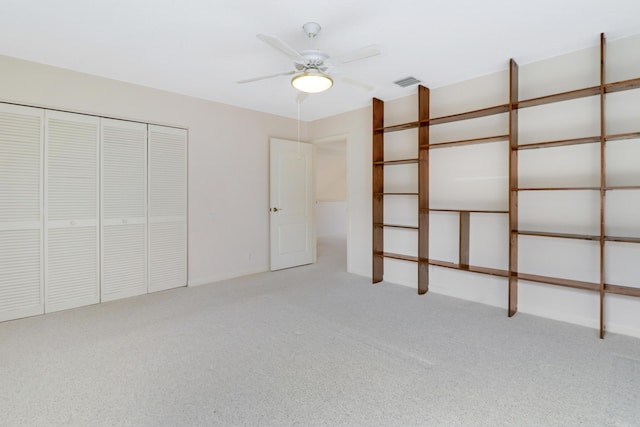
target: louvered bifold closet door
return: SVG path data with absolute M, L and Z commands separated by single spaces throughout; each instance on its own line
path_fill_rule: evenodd
M 187 274 L 186 245 L 186 149 L 187 137 L 186 130 L 149 125 L 149 288 L 149 292 L 158 291 L 182 286 L 186 286 Z
M 43 135 L 44 111 L 39 109 L 0 104 L 0 321 L 40 314 L 44 312 L 42 255 L 43 235 L 42 203 Z
M 45 130 L 45 230 L 45 311 L 50 312 L 99 302 L 99 270 L 98 189 L 99 118 L 95 117 L 51 111 L 47 111 Z
M 101 230 L 102 261 L 101 268 L 101 300 L 106 301 L 143 294 L 147 293 L 147 223 L 146 219 L 147 201 L 146 195 L 147 189 L 147 124 L 108 119 L 102 119 L 101 172 L 102 177 Z

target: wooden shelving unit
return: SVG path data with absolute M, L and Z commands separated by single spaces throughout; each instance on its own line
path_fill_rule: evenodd
M 427 120 L 429 116 L 429 90 L 421 86 L 419 90 L 419 121 L 384 127 L 384 102 L 374 98 L 373 139 L 373 268 L 373 283 L 377 283 L 383 280 L 384 266 L 384 259 L 387 258 L 418 263 L 418 293 L 423 294 L 427 292 L 428 286 L 428 222 L 429 218 L 428 175 L 428 159 L 429 131 Z M 417 226 L 386 224 L 383 219 L 384 203 L 384 196 L 417 196 L 419 209 Z M 384 160 L 384 133 L 403 131 L 418 128 L 419 142 L 418 140 L 419 154 L 418 158 L 391 160 Z M 407 164 L 418 164 L 419 176 L 419 189 L 417 193 L 405 192 L 384 192 L 384 169 L 387 167 Z M 392 253 L 384 251 L 384 228 L 390 228 L 416 230 L 418 235 L 418 256 Z
M 518 280 L 590 291 L 599 292 L 599 310 L 600 338 L 604 337 L 605 329 L 604 300 L 606 293 L 640 298 L 640 288 L 605 283 L 605 247 L 607 242 L 619 242 L 640 245 L 640 237 L 607 235 L 605 223 L 607 191 L 640 190 L 640 185 L 607 186 L 606 143 L 610 142 L 640 138 L 640 131 L 607 135 L 605 116 L 606 94 L 640 88 L 640 78 L 608 83 L 605 77 L 605 36 L 601 33 L 600 54 L 600 85 L 523 100 L 518 97 L 519 81 L 517 63 L 511 58 L 509 66 L 509 102 L 491 107 L 433 118 L 429 114 L 429 89 L 419 85 L 419 116 L 417 121 L 384 127 L 384 101 L 373 98 L 373 283 L 383 281 L 383 259 L 388 258 L 418 263 L 418 294 L 425 294 L 429 289 L 429 265 L 506 278 L 508 283 L 508 315 L 512 316 L 517 312 L 518 298 Z M 481 210 L 429 209 L 429 150 L 496 142 L 509 141 L 509 179 L 508 210 Z M 518 222 L 518 201 L 520 192 L 599 191 L 599 233 L 593 235 L 526 230 L 520 229 Z M 518 155 L 521 150 L 541 149 L 577 145 L 582 144 L 598 144 L 600 152 L 600 186 L 544 187 L 519 187 Z M 525 273 L 518 270 L 518 250 L 519 236 L 530 236 L 542 238 L 581 240 L 599 242 L 599 281 L 592 282 Z M 526 108 L 596 96 L 600 99 L 600 135 L 558 140 L 519 144 L 518 110 Z M 470 265 L 469 260 L 470 217 L 471 213 L 485 213 L 506 214 L 509 218 L 509 251 L 508 270 Z M 431 126 L 494 115 L 508 114 L 509 130 L 507 134 L 435 143 L 429 142 L 429 130 Z M 429 212 L 459 213 L 459 225 L 458 262 L 441 261 L 429 258 Z M 410 195 L 418 197 L 418 226 L 386 224 L 383 217 L 384 197 L 391 195 Z M 384 161 L 384 133 L 419 128 L 418 146 L 419 158 Z M 384 168 L 389 166 L 418 163 L 418 193 L 384 193 Z M 384 252 L 383 232 L 384 227 L 417 230 L 418 237 L 418 257 Z

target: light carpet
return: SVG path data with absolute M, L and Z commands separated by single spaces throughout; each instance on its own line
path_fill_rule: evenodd
M 387 283 L 372 286 L 369 279 L 345 273 L 345 241 L 336 237 L 320 240 L 318 264 L 270 273 L 265 273 L 193 288 L 184 288 L 0 324 L 0 426 L 9 426 L 441 426 L 640 426 L 640 340 L 610 333 L 601 341 L 594 330 L 523 314 L 508 319 L 505 310 L 430 293 L 419 297 L 413 289 Z

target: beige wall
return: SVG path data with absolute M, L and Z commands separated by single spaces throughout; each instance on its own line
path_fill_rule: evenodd
M 346 200 L 347 195 L 346 156 L 346 142 L 341 141 L 314 145 L 314 160 L 316 192 L 316 200 L 329 201 L 342 200 Z
M 189 168 L 189 283 L 198 284 L 267 270 L 269 257 L 268 197 L 268 145 L 270 136 L 296 139 L 297 127 L 293 120 L 98 77 L 7 57 L 0 56 L 0 102 L 9 102 L 187 128 L 189 132 L 188 154 Z

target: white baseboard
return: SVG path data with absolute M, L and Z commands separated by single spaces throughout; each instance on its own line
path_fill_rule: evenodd
M 207 278 L 196 279 L 187 281 L 189 287 L 195 286 L 199 286 L 237 278 L 251 275 L 261 273 L 267 272 L 269 269 L 258 269 L 260 270 L 251 271 L 237 272 L 215 276 L 211 276 Z
M 487 301 L 481 301 L 475 298 L 466 298 L 458 292 L 454 291 L 450 288 L 446 286 L 440 285 L 429 284 L 429 293 L 432 293 L 472 302 L 489 306 L 499 308 L 505 308 L 505 304 L 497 302 Z
M 347 272 L 351 274 L 356 274 L 354 275 L 362 276 L 370 278 L 372 277 L 370 271 L 366 271 L 352 270 L 348 269 Z
M 624 335 L 640 338 L 640 328 L 636 328 L 625 325 L 620 325 L 615 323 L 607 322 L 605 329 L 605 333 L 609 332 Z
M 597 330 L 599 330 L 599 324 L 597 318 L 590 318 L 562 313 L 556 311 L 546 310 L 539 308 L 531 309 L 523 308 L 518 307 L 518 313 L 528 314 L 549 319 L 573 324 L 586 327 Z

